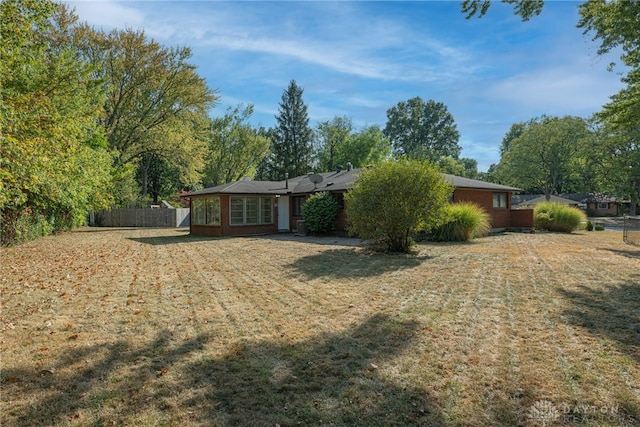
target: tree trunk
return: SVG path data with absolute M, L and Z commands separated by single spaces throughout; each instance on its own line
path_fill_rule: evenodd
M 630 200 L 630 210 L 629 214 L 630 216 L 634 216 L 638 215 L 637 208 L 638 202 L 639 204 L 639 199 L 637 194 L 632 194 Z
M 152 158 L 152 154 L 148 154 L 143 157 L 143 162 L 144 162 L 142 170 L 143 175 L 142 178 L 142 195 L 143 199 L 147 197 L 146 196 L 148 191 L 148 172 L 151 164 Z

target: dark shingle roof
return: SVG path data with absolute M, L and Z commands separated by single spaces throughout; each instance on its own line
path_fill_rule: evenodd
M 242 180 L 236 182 L 224 184 L 217 186 L 207 188 L 190 193 L 189 196 L 208 194 L 217 194 L 221 193 L 230 194 L 285 194 L 286 192 L 285 183 L 276 181 L 262 181 Z
M 244 180 L 208 188 L 190 193 L 189 196 L 194 196 L 208 194 L 282 194 L 307 194 L 322 191 L 346 191 L 352 188 L 362 171 L 360 168 L 356 169 L 319 173 L 322 178 L 322 182 L 315 184 L 308 179 L 312 173 L 292 178 L 287 181 L 260 181 Z M 444 174 L 445 180 L 457 188 L 462 188 L 499 191 L 519 191 L 521 189 L 452 175 Z
M 565 193 L 557 195 L 562 198 L 570 200 L 575 202 L 584 204 L 598 202 L 617 202 L 617 197 L 602 193 Z M 537 194 L 522 194 L 518 195 L 514 195 L 512 199 L 513 205 L 529 202 L 533 199 L 544 196 Z
M 523 206 L 536 205 L 542 203 L 547 202 L 545 195 L 539 195 L 536 197 L 532 198 L 525 201 L 520 201 L 517 203 L 512 199 L 513 206 L 521 205 Z M 554 195 L 550 195 L 550 199 L 548 201 L 552 203 L 562 204 L 567 205 L 577 205 L 578 202 L 570 199 L 561 197 Z
M 447 174 L 444 174 L 445 180 L 457 188 L 479 189 L 483 190 L 506 191 L 521 191 L 521 189 L 504 185 L 491 183 L 483 181 Z

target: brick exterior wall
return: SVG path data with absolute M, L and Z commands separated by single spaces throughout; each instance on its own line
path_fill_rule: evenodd
M 483 208 L 491 217 L 491 228 L 506 228 L 510 227 L 511 218 L 510 209 L 505 208 L 493 209 L 493 191 L 485 190 L 455 189 L 453 196 L 453 203 L 466 202 L 471 202 L 476 204 Z M 511 193 L 507 192 L 507 206 L 511 207 Z
M 506 191 L 508 208 L 493 208 L 493 195 L 494 191 L 488 190 L 464 189 L 455 189 L 453 196 L 453 204 L 465 201 L 475 203 L 484 209 L 490 216 L 491 228 L 533 228 L 533 209 L 511 210 L 511 193 Z M 261 225 L 252 225 L 234 226 L 230 225 L 229 216 L 230 203 L 228 195 L 220 194 L 221 226 L 191 225 L 191 234 L 214 237 L 229 236 L 242 236 L 278 233 L 278 208 L 274 201 L 273 224 Z M 347 226 L 346 209 L 346 201 L 345 208 L 339 211 L 335 224 L 335 231 L 345 231 Z M 293 197 L 289 204 L 290 230 L 297 231 L 297 221 L 304 218 L 293 215 Z
M 491 228 L 497 229 L 504 228 L 533 228 L 533 210 L 510 210 L 512 194 L 506 191 L 507 197 L 507 208 L 493 208 L 493 197 L 494 191 L 488 190 L 464 189 L 454 189 L 453 202 L 457 203 L 466 201 L 474 203 L 480 206 L 490 215 L 491 221 Z
M 245 236 L 265 234 L 274 234 L 278 232 L 278 226 L 277 222 L 278 214 L 278 209 L 275 205 L 274 200 L 273 217 L 273 224 L 249 225 L 230 225 L 230 196 L 225 194 L 220 194 L 220 226 L 190 224 L 191 234 L 212 237 L 233 236 Z
M 592 216 L 618 216 L 618 207 L 617 203 L 608 202 L 608 208 L 604 209 L 598 207 L 598 203 L 593 202 L 589 202 L 587 205 L 587 215 Z
M 514 210 L 511 210 L 511 228 L 528 228 L 533 229 L 534 225 L 534 213 L 533 209 L 518 209 Z

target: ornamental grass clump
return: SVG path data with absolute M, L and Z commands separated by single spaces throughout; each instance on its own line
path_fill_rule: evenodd
M 587 221 L 586 214 L 577 208 L 557 203 L 545 202 L 535 206 L 534 211 L 534 221 L 536 229 L 541 229 L 549 231 L 570 233 L 579 229 L 580 225 Z
M 338 204 L 332 195 L 327 192 L 320 192 L 309 197 L 302 208 L 302 214 L 307 229 L 313 234 L 325 234 L 333 230 L 335 221 L 339 210 Z
M 460 241 L 466 241 L 486 235 L 490 229 L 490 222 L 489 215 L 478 205 L 471 203 L 464 202 L 448 205 L 446 209 L 446 219 L 444 223 L 433 230 L 430 234 L 430 240 L 443 242 Z

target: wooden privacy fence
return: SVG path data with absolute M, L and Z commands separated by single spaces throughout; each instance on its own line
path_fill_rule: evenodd
M 155 227 L 162 228 L 185 227 L 189 226 L 189 221 L 190 209 L 186 208 L 172 209 L 150 209 L 113 209 L 108 211 L 104 210 L 93 213 L 90 224 L 94 226 L 115 227 Z

